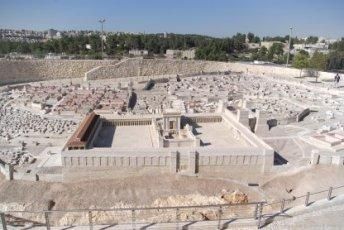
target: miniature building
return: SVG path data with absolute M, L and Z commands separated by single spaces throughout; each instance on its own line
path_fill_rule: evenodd
M 70 150 L 81 149 L 87 149 L 92 143 L 92 139 L 97 128 L 99 124 L 99 115 L 97 115 L 93 112 L 89 114 L 88 114 L 81 123 L 78 128 L 71 137 L 68 141 L 66 145 L 66 149 Z
M 191 175 L 198 173 L 209 175 L 216 173 L 226 174 L 231 173 L 239 173 L 243 170 L 249 173 L 268 172 L 273 165 L 273 149 L 252 133 L 249 129 L 242 125 L 230 111 L 226 110 L 216 113 L 184 114 L 175 110 L 167 109 L 161 114 L 139 115 L 128 115 L 100 114 L 99 118 L 93 113 L 86 117 L 70 140 L 61 155 L 64 175 L 69 178 L 75 171 L 88 173 L 89 169 L 116 170 L 120 173 L 154 169 L 154 171 L 164 173 L 184 173 Z M 88 137 L 87 132 L 91 133 Z
M 167 110 L 163 115 L 163 121 L 164 119 L 163 126 L 164 124 L 163 129 L 168 133 L 179 134 L 180 128 L 180 123 L 181 113 L 170 109 L 171 110 Z
M 141 56 L 148 55 L 148 50 L 144 50 L 132 49 L 133 50 L 129 50 L 129 55 L 137 56 Z
M 167 49 L 166 52 L 165 56 L 170 59 L 178 58 L 185 59 L 194 59 L 195 57 L 195 49 L 183 50 L 177 50 Z

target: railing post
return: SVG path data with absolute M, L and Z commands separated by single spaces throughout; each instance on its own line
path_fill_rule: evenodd
M 179 217 L 179 208 L 176 208 L 176 229 L 179 230 L 179 220 L 180 222 Z
M 258 217 L 258 228 L 259 230 L 262 226 L 262 222 L 261 224 L 262 220 L 262 216 L 263 208 L 263 203 L 261 203 L 263 202 L 259 203 L 259 210 L 258 214 L 259 212 Z
M 305 206 L 306 208 L 309 204 L 309 202 L 310 192 L 307 192 L 305 200 Z
M 220 204 L 218 212 L 218 229 L 222 229 L 221 225 L 222 211 L 222 207 Z
M 255 207 L 254 214 L 254 219 L 257 220 L 258 218 L 259 202 L 258 204 L 257 202 Z
M 331 200 L 332 199 L 332 195 L 333 187 L 329 187 L 328 193 L 327 200 Z
M 0 221 L 1 225 L 0 226 L 1 226 L 3 230 L 7 230 L 7 226 L 6 222 L 5 215 L 4 213 L 0 213 Z
M 135 209 L 132 209 L 132 229 L 135 230 L 136 228 L 136 224 L 135 221 L 136 223 Z
M 50 225 L 49 216 L 49 212 L 44 212 L 45 219 L 46 225 L 46 229 L 49 230 L 50 230 Z
M 285 204 L 285 199 L 283 199 L 281 203 L 281 208 L 280 212 L 283 213 L 284 212 Z
M 93 224 L 92 215 L 92 211 L 88 211 L 89 226 L 89 229 L 92 230 L 93 230 Z

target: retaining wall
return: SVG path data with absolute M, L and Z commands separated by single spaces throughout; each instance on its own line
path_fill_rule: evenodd
M 102 65 L 108 65 L 113 64 L 117 62 L 116 60 L 106 61 L 108 60 L 0 60 L 0 85 L 28 82 L 33 81 L 52 80 L 61 78 L 82 78 L 86 72 L 95 67 Z
M 110 78 L 133 77 L 140 76 L 163 75 L 170 75 L 174 74 L 187 75 L 201 73 L 212 73 L 229 71 L 238 72 L 242 72 L 246 74 L 251 74 L 261 76 L 292 77 L 300 77 L 300 69 L 288 68 L 282 66 L 264 65 L 257 65 L 245 63 L 221 62 L 204 61 L 182 60 L 149 59 L 128 59 L 114 65 L 104 65 L 93 69 L 85 73 L 85 79 L 91 79 L 89 80 Z M 319 72 L 319 79 L 333 79 L 334 73 Z M 304 70 L 303 77 L 307 74 Z
M 229 71 L 265 76 L 288 77 L 299 77 L 300 70 L 292 68 L 287 68 L 280 66 L 256 65 L 252 64 L 225 62 L 200 61 L 192 60 L 178 60 L 156 59 L 146 59 L 134 58 L 118 62 L 117 60 L 8 60 L 0 59 L 0 85 L 37 81 L 67 78 L 80 78 L 85 76 L 89 79 L 118 78 L 157 75 L 168 75 L 179 74 L 183 75 L 194 74 L 205 72 L 209 73 Z M 335 73 L 320 72 L 320 79 L 333 79 Z M 303 71 L 305 75 L 307 71 Z
M 158 149 L 123 150 L 114 148 L 115 149 L 103 149 L 81 150 L 65 151 L 62 153 L 63 173 L 64 180 L 75 179 L 84 177 L 90 175 L 86 177 L 98 178 L 97 173 L 93 175 L 91 172 L 96 171 L 99 175 L 106 176 L 113 175 L 113 177 L 123 177 L 135 174 L 151 173 L 155 174 L 164 173 L 169 173 L 173 174 L 177 173 L 192 175 L 196 174 L 209 176 L 217 174 L 227 175 L 232 173 L 239 174 L 243 172 L 259 174 L 267 171 L 271 166 L 267 167 L 270 157 L 269 153 L 259 148 L 235 148 L 209 149 L 199 148 L 192 150 L 187 148 L 175 150 L 162 148 Z

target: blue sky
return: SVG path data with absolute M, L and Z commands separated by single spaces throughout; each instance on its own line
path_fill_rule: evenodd
M 289 33 L 289 26 L 292 25 L 296 36 L 316 35 L 335 38 L 344 36 L 344 0 L 240 0 L 107 0 L 0 0 L 0 28 L 28 29 L 43 30 L 53 28 L 61 30 L 68 29 L 99 29 L 101 25 L 96 21 L 100 18 L 106 18 L 105 30 L 110 31 L 141 32 L 151 33 L 164 32 L 204 34 L 219 37 L 231 36 L 237 32 L 252 32 L 261 36 L 268 35 L 285 35 Z

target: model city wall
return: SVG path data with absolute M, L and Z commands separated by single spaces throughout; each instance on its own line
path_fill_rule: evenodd
M 70 78 L 78 78 L 85 77 L 89 79 L 119 78 L 128 77 L 158 75 L 165 75 L 178 74 L 182 75 L 208 73 L 231 71 L 234 72 L 242 72 L 246 74 L 252 74 L 260 76 L 293 77 L 300 77 L 300 70 L 292 68 L 287 68 L 280 66 L 258 65 L 240 63 L 224 62 L 201 61 L 181 60 L 153 59 L 148 59 L 134 58 L 118 62 L 117 60 L 0 60 L 0 85 L 37 81 Z M 320 72 L 319 79 L 332 79 L 335 73 Z M 302 75 L 306 74 L 305 70 Z
M 109 61 L 105 60 L 104 61 L 98 60 L 0 60 L 0 85 L 29 82 L 34 81 L 50 80 L 66 78 L 80 78 L 84 76 L 84 73 L 95 67 L 102 65 L 108 65 L 113 64 L 117 62 L 116 60 Z

